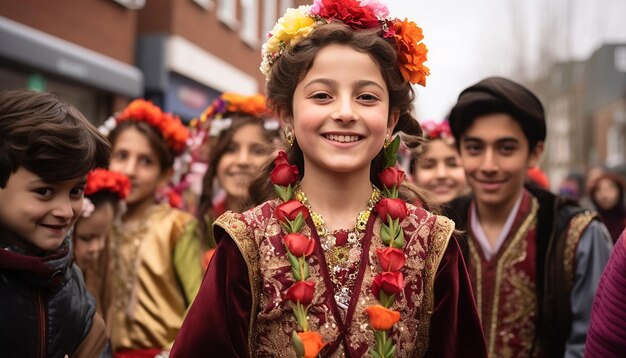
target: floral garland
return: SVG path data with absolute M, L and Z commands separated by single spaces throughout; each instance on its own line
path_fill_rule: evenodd
M 129 120 L 142 121 L 147 123 L 158 131 L 163 137 L 166 142 L 177 155 L 184 151 L 189 134 L 189 130 L 187 128 L 178 117 L 172 114 L 163 112 L 160 108 L 149 101 L 141 99 L 136 99 L 131 102 L 122 112 L 109 119 L 99 128 L 102 133 L 106 135 L 120 123 Z
M 447 120 L 438 123 L 433 120 L 429 120 L 421 123 L 420 124 L 424 133 L 425 137 L 431 140 L 438 139 L 446 139 L 453 138 L 449 124 Z
M 400 318 L 400 313 L 392 308 L 396 296 L 404 290 L 404 276 L 401 270 L 405 266 L 406 256 L 402 249 L 404 245 L 404 235 L 400 224 L 408 214 L 406 203 L 398 197 L 398 189 L 405 178 L 405 173 L 395 167 L 400 140 L 397 136 L 385 150 L 385 168 L 378 176 L 383 187 L 383 198 L 373 207 L 384 222 L 381 226 L 381 239 L 386 248 L 375 250 L 381 271 L 374 279 L 371 289 L 374 296 L 381 301 L 379 305 L 368 306 L 365 310 L 369 318 L 369 323 L 376 340 L 376 345 L 370 348 L 370 354 L 375 358 L 394 357 L 396 348 L 388 333 Z M 306 206 L 294 197 L 294 188 L 297 184 L 299 173 L 297 167 L 288 162 L 286 154 L 281 151 L 275 160 L 270 179 L 277 194 L 283 203 L 277 206 L 274 213 L 287 233 L 283 238 L 295 282 L 286 292 L 285 299 L 292 302 L 292 308 L 300 331 L 294 331 L 292 335 L 292 344 L 299 357 L 316 357 L 325 345 L 320 334 L 309 330 L 306 315 L 315 292 L 315 282 L 309 280 L 309 268 L 306 260 L 315 250 L 315 241 L 299 232 L 310 213 Z
M 406 261 L 406 255 L 402 249 L 405 242 L 401 223 L 408 214 L 408 209 L 404 200 L 398 197 L 398 189 L 405 178 L 405 173 L 396 167 L 397 154 L 401 139 L 397 136 L 384 151 L 384 169 L 379 175 L 379 179 L 383 188 L 383 197 L 374 208 L 383 222 L 381 226 L 381 239 L 386 248 L 376 250 L 379 265 L 382 271 L 375 278 L 371 287 L 373 295 L 380 300 L 380 305 L 368 306 L 365 310 L 369 317 L 369 322 L 376 339 L 376 346 L 370 348 L 370 353 L 376 358 L 395 357 L 396 346 L 389 337 L 389 332 L 395 323 L 400 320 L 400 312 L 391 309 L 395 301 L 395 297 L 405 289 L 404 276 L 401 270 L 404 266 Z
M 104 169 L 97 169 L 88 173 L 87 178 L 87 182 L 84 191 L 84 195 L 89 196 L 101 191 L 108 191 L 117 194 L 118 198 L 121 200 L 125 199 L 129 194 L 131 189 L 131 183 L 129 178 L 125 175 L 121 173 L 109 171 Z
M 261 72 L 268 78 L 271 72 L 271 67 L 286 50 L 294 46 L 301 40 L 309 35 L 317 25 L 339 20 L 355 30 L 365 29 L 380 28 L 381 36 L 392 43 L 398 55 L 398 66 L 404 79 L 411 83 L 426 86 L 426 77 L 431 73 L 424 63 L 427 59 L 427 47 L 421 42 L 423 38 L 422 29 L 413 22 L 406 19 L 390 18 L 387 6 L 377 0 L 315 0 L 313 5 L 303 5 L 295 9 L 290 7 L 268 34 L 268 39 L 262 48 L 262 62 L 260 68 Z
M 327 343 L 322 342 L 322 338 L 319 333 L 308 329 L 307 311 L 315 293 L 315 282 L 309 280 L 309 266 L 305 259 L 315 252 L 315 241 L 299 232 L 309 215 L 307 208 L 298 200 L 294 198 L 294 187 L 298 179 L 299 173 L 298 168 L 294 165 L 289 164 L 285 153 L 281 151 L 274 161 L 275 166 L 271 174 L 270 179 L 273 184 L 277 194 L 283 203 L 277 206 L 274 213 L 287 233 L 283 239 L 292 268 L 292 274 L 295 281 L 287 291 L 285 295 L 285 299 L 292 302 L 292 309 L 297 322 L 299 331 L 292 331 L 292 344 L 298 356 L 308 358 L 317 357 L 320 351 Z

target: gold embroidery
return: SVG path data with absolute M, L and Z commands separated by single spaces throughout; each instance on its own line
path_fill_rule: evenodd
M 260 285 L 258 248 L 255 242 L 250 239 L 250 235 L 246 223 L 242 221 L 240 214 L 229 211 L 220 216 L 213 225 L 218 226 L 225 230 L 238 247 L 246 263 L 248 270 L 250 287 L 252 292 L 252 305 L 250 315 L 250 319 L 248 337 L 249 352 L 253 352 L 254 348 L 253 344 L 255 321 L 257 314 L 257 310 L 259 298 L 259 293 L 258 289 Z
M 576 250 L 582 233 L 593 219 L 594 219 L 595 215 L 588 211 L 586 211 L 576 215 L 571 219 L 568 230 L 566 240 L 563 259 L 565 276 L 568 289 L 571 290 L 573 286 L 575 277 L 575 265 Z
M 428 255 L 426 263 L 424 267 L 423 280 L 426 284 L 423 289 L 423 297 L 421 306 L 417 331 L 417 339 L 416 356 L 421 357 L 425 355 L 428 348 L 430 323 L 434 305 L 434 284 L 436 273 L 446 250 L 454 230 L 455 225 L 453 221 L 443 216 L 436 216 L 434 228 L 431 231 L 434 235 Z
M 488 357 L 496 357 L 495 344 L 498 337 L 497 333 L 498 321 L 498 311 L 501 307 L 499 302 L 505 268 L 511 267 L 516 263 L 522 261 L 526 258 L 526 243 L 525 238 L 528 232 L 532 227 L 535 222 L 538 208 L 538 203 L 536 199 L 532 198 L 530 213 L 526 218 L 512 240 L 503 253 L 497 264 L 496 277 L 494 288 L 494 299 L 492 303 L 491 320 L 489 327 L 488 352 Z
M 407 262 L 404 269 L 406 286 L 403 294 L 399 295 L 393 308 L 401 313 L 401 319 L 391 332 L 397 345 L 397 357 L 414 356 L 417 350 L 425 353 L 427 346 L 424 340 L 428 339 L 429 320 L 432 313 L 432 301 L 434 276 L 453 230 L 451 222 L 408 204 L 410 214 L 402 223 L 405 234 Z M 276 219 L 270 216 L 278 202 L 271 202 L 244 213 L 235 222 L 248 227 L 247 234 L 241 229 L 240 236 L 251 235 L 246 240 L 255 240 L 257 249 L 259 286 L 255 310 L 251 314 L 256 315 L 255 326 L 250 328 L 251 336 L 255 339 L 249 343 L 254 356 L 267 357 L 296 357 L 290 342 L 291 332 L 297 327 L 290 308 L 281 297 L 282 288 L 291 280 L 290 266 L 285 257 L 284 246 L 280 240 L 281 236 Z M 365 307 L 379 303 L 371 292 L 371 285 L 375 275 L 380 271 L 376 258 L 376 249 L 384 247 L 380 238 L 381 219 L 377 217 L 373 224 L 370 249 L 356 260 L 366 260 L 361 285 L 355 287 L 353 293 L 357 298 L 353 318 L 344 325 L 346 344 L 340 342 L 335 351 L 323 353 L 329 356 L 337 357 L 345 354 L 368 355 L 368 350 L 375 342 L 373 333 L 369 326 Z M 335 342 L 340 336 L 339 325 L 332 311 L 336 305 L 333 299 L 332 287 L 325 284 L 319 259 L 315 254 L 308 258 L 310 269 L 310 279 L 316 283 L 316 290 L 308 316 L 310 329 L 319 331 L 325 342 Z M 419 338 L 420 347 L 416 347 L 418 334 L 416 326 L 426 333 Z M 430 300 L 427 306 L 422 306 L 424 300 Z M 306 225 L 302 230 L 311 230 Z
M 471 234 L 468 234 L 468 245 L 472 260 L 473 269 L 475 273 L 476 277 L 476 281 L 474 285 L 473 285 L 479 318 L 483 319 L 482 308 L 482 296 L 483 298 L 482 289 L 482 263 L 481 258 L 476 248 L 474 243 L 471 239 Z

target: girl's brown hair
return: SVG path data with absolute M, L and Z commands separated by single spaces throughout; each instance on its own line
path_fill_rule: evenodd
M 203 243 L 208 243 L 210 231 L 209 222 L 215 219 L 214 215 L 211 211 L 213 205 L 214 189 L 214 184 L 217 173 L 218 164 L 222 157 L 227 152 L 235 134 L 239 129 L 247 125 L 257 125 L 261 127 L 265 139 L 269 144 L 275 139 L 279 138 L 279 131 L 275 130 L 266 129 L 262 119 L 247 115 L 237 114 L 233 114 L 228 116 L 232 121 L 231 126 L 226 130 L 220 133 L 219 137 L 215 138 L 212 143 L 210 151 L 210 157 L 207 171 L 203 177 L 202 188 L 202 192 L 199 200 L 198 209 L 196 214 L 199 222 L 200 230 L 200 236 Z M 237 208 L 238 212 L 249 208 L 253 204 L 250 202 L 244 202 L 242 208 Z
M 156 154 L 159 160 L 161 174 L 165 172 L 169 169 L 173 167 L 174 160 L 176 155 L 163 137 L 161 133 L 147 123 L 142 121 L 127 120 L 118 124 L 110 133 L 108 137 L 109 140 L 113 149 L 120 134 L 125 130 L 129 128 L 134 128 L 144 135 L 147 139 L 151 148 Z
M 349 46 L 356 51 L 369 54 L 379 67 L 389 93 L 389 115 L 394 111 L 399 111 L 399 120 L 393 131 L 400 133 L 403 141 L 412 152 L 416 152 L 422 141 L 422 129 L 412 114 L 415 94 L 411 86 L 403 77 L 397 65 L 397 55 L 393 45 L 381 37 L 381 30 L 354 30 L 343 23 L 333 22 L 317 25 L 311 34 L 283 53 L 273 65 L 266 87 L 269 108 L 276 113 L 284 113 L 293 116 L 293 97 L 297 84 L 306 76 L 320 50 L 328 45 L 335 44 Z M 259 204 L 276 196 L 268 179 L 274 164 L 270 163 L 252 185 L 255 189 L 251 194 L 254 203 Z M 423 190 L 405 181 L 400 189 L 401 197 L 410 202 L 421 201 L 424 207 L 428 208 Z M 302 152 L 296 141 L 286 152 L 290 162 L 298 167 L 301 177 L 304 173 L 304 161 Z M 380 188 L 378 174 L 384 169 L 382 147 L 380 152 L 371 162 L 370 181 Z

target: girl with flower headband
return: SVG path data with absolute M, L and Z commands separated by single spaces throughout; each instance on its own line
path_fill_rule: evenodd
M 226 212 L 215 221 L 214 230 L 218 246 L 197 297 L 176 340 L 171 356 L 349 357 L 436 356 L 486 356 L 484 339 L 467 275 L 451 221 L 410 204 L 420 197 L 420 190 L 403 181 L 405 174 L 394 166 L 400 138 L 391 139 L 393 132 L 400 131 L 409 147 L 415 149 L 422 131 L 411 114 L 414 93 L 410 83 L 423 83 L 428 70 L 423 66 L 425 51 L 419 28 L 412 22 L 390 18 L 386 7 L 376 0 L 318 0 L 312 5 L 289 10 L 278 22 L 264 48 L 262 70 L 268 75 L 267 90 L 269 108 L 279 115 L 289 147 L 286 154 L 281 152 L 259 181 L 252 184 L 251 195 L 262 204 L 241 214 Z
M 241 212 L 251 207 L 248 189 L 252 180 L 274 151 L 274 143 L 280 139 L 279 122 L 268 114 L 265 102 L 265 96 L 259 94 L 248 96 L 232 93 L 223 93 L 204 111 L 200 117 L 191 123 L 191 145 L 189 149 L 191 160 L 188 173 L 184 177 L 183 182 L 189 182 L 188 186 L 195 186 L 194 180 L 201 184 L 201 193 L 197 213 L 199 228 L 197 232 L 204 244 L 210 249 L 205 256 L 204 262 L 206 265 L 216 245 L 210 228 L 214 220 L 227 210 Z M 192 169 L 204 163 L 204 175 L 197 178 L 197 172 Z
M 468 187 L 463 168 L 460 163 L 460 158 L 456 149 L 449 125 L 447 121 L 438 123 L 434 121 L 426 121 L 420 125 L 424 132 L 424 136 L 428 141 L 423 146 L 419 154 L 411 163 L 411 172 L 417 185 L 430 191 L 432 200 L 438 204 L 444 204 L 449 202 L 455 198 L 468 192 Z
M 109 170 L 122 173 L 129 177 L 131 184 L 130 192 L 126 199 L 127 210 L 113 227 L 108 255 L 110 261 L 108 265 L 106 315 L 114 351 L 119 357 L 153 356 L 169 348 L 179 329 L 187 308 L 195 296 L 202 277 L 200 241 L 194 235 L 184 235 L 185 231 L 195 225 L 193 216 L 166 204 L 158 204 L 156 197 L 157 191 L 170 181 L 175 157 L 183 152 L 188 138 L 188 130 L 177 117 L 163 111 L 149 101 L 136 100 L 107 123 L 112 150 Z
M 101 260 L 101 254 L 106 245 L 107 239 L 114 221 L 122 211 L 123 201 L 130 191 L 131 185 L 130 180 L 125 175 L 103 169 L 97 169 L 87 174 L 87 182 L 84 192 L 83 206 L 81 214 L 74 227 L 73 238 L 73 249 L 75 261 L 83 273 L 87 286 L 96 298 L 97 306 L 101 305 L 102 276 L 105 272 L 103 265 L 106 260 Z

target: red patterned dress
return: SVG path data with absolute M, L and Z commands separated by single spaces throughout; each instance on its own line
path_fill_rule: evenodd
M 284 299 L 284 294 L 293 282 L 290 265 L 282 239 L 284 232 L 273 213 L 280 201 L 273 200 L 241 214 L 228 212 L 220 217 L 215 224 L 218 247 L 197 297 L 178 336 L 171 354 L 175 357 L 211 356 L 246 357 L 295 357 L 291 344 L 291 335 L 297 326 L 289 301 Z M 397 346 L 397 355 L 403 357 L 423 356 L 442 357 L 486 357 L 485 343 L 465 266 L 456 240 L 453 236 L 454 224 L 447 218 L 435 215 L 409 204 L 409 215 L 401 222 L 406 242 L 404 249 L 407 259 L 403 272 L 405 279 L 405 290 L 398 295 L 392 308 L 400 312 L 401 318 L 392 330 L 391 336 Z M 315 296 L 308 311 L 308 328 L 321 333 L 324 342 L 330 343 L 320 352 L 323 357 L 363 357 L 375 342 L 373 331 L 369 327 L 365 307 L 379 303 L 370 290 L 374 278 L 380 270 L 376 263 L 376 248 L 384 248 L 380 236 L 381 221 L 374 210 L 370 216 L 364 231 L 340 231 L 332 233 L 334 240 L 328 237 L 320 239 L 310 218 L 302 232 L 318 241 L 315 253 L 308 258 L 310 277 L 316 284 Z

